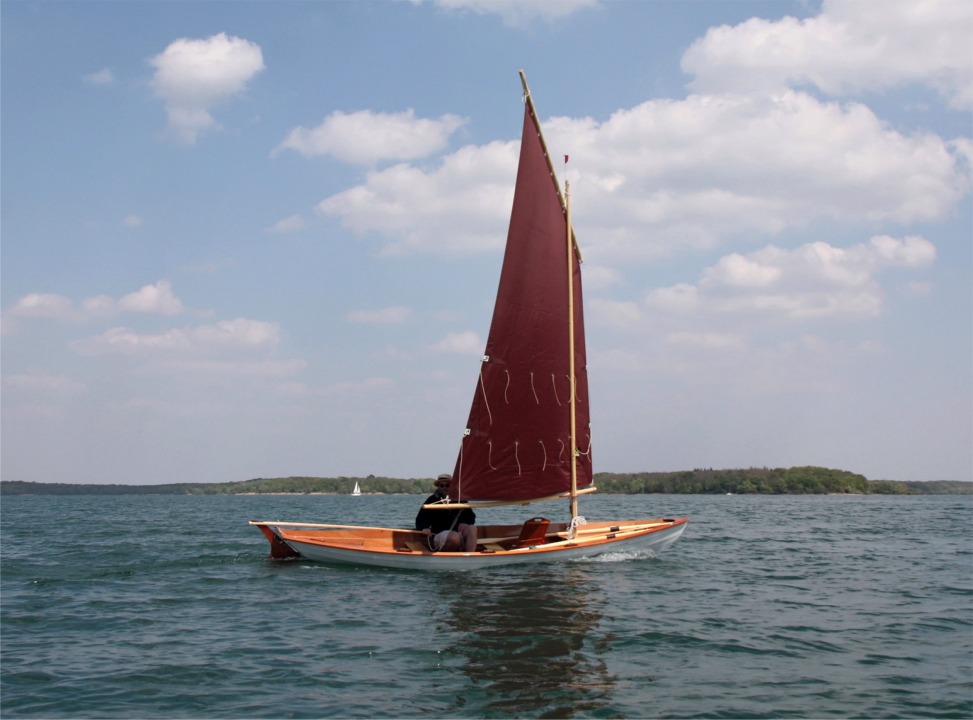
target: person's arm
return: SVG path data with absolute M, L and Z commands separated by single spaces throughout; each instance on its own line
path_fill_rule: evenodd
M 416 516 L 415 529 L 422 532 L 427 535 L 432 534 L 432 530 L 439 516 L 435 514 L 442 511 L 432 510 L 421 507 Z M 435 497 L 431 496 L 424 501 L 423 505 L 430 504 L 435 501 Z
M 415 519 L 415 529 L 425 532 L 431 528 L 431 523 L 428 517 L 429 512 L 421 507 Z

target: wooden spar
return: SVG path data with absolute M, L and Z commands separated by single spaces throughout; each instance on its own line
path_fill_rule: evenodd
M 526 500 L 490 501 L 486 501 L 471 503 L 454 503 L 444 504 L 442 503 L 423 505 L 422 509 L 445 510 L 451 510 L 469 508 L 474 509 L 492 507 L 496 507 L 518 505 L 527 505 L 539 502 L 558 500 L 568 498 L 571 496 L 569 492 L 562 492 L 554 495 Z M 581 495 L 596 492 L 597 488 L 593 485 L 576 491 L 574 495 Z
M 248 524 L 254 526 L 293 527 L 298 527 L 328 529 L 374 530 L 409 533 L 418 533 L 421 532 L 414 529 L 378 527 L 314 523 L 270 521 L 264 521 L 250 520 Z
M 571 490 L 570 491 L 570 507 L 572 520 L 578 516 L 577 471 L 576 409 L 575 343 L 573 274 L 573 242 L 570 211 L 570 189 L 569 182 L 565 181 L 566 249 L 568 292 L 568 340 L 570 395 L 569 410 L 570 428 L 569 433 Z
M 576 253 L 580 264 L 583 260 L 571 225 L 569 202 L 569 184 L 565 182 L 565 190 L 563 194 L 546 144 L 524 71 L 520 69 L 519 74 L 521 79 L 525 98 L 532 116 L 542 150 L 566 219 L 566 230 L 568 286 L 569 368 L 570 401 L 569 406 L 570 423 L 569 440 L 571 463 L 570 473 L 571 479 L 570 502 L 572 519 L 578 516 L 576 416 L 576 387 L 575 362 L 573 268 L 572 253 Z
M 561 190 L 553 163 L 551 159 L 532 98 L 526 79 L 524 71 L 520 69 L 519 73 L 522 84 L 525 99 L 530 109 L 543 153 L 563 210 L 567 214 L 567 202 L 565 197 Z M 569 232 L 573 241 L 573 247 L 578 256 L 579 263 L 584 262 L 578 244 L 572 228 L 568 222 Z
M 663 521 L 629 524 L 620 523 L 614 531 L 611 526 L 606 527 L 602 526 L 590 528 L 583 526 L 575 530 L 575 536 L 578 537 L 588 535 L 615 534 L 626 534 L 644 531 L 656 527 L 671 525 L 671 522 Z M 554 535 L 562 535 L 565 533 L 550 533 Z

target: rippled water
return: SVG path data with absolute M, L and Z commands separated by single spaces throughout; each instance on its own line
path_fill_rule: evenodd
M 477 717 L 971 718 L 973 711 L 973 497 L 907 497 L 591 496 L 581 506 L 590 520 L 687 514 L 691 521 L 682 538 L 659 558 L 616 555 L 594 560 L 468 572 L 419 572 L 268 561 L 266 540 L 245 522 L 249 518 L 410 525 L 421 497 L 368 497 L 4 497 L 2 504 L 2 587 L 0 591 L 0 711 L 4 718 Z M 480 512 L 480 521 L 511 521 L 542 512 L 561 520 L 567 509 L 552 505 Z

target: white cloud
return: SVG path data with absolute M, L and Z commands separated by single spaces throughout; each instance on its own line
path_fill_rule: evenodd
M 573 160 L 574 218 L 585 256 L 599 265 L 658 259 L 686 248 L 710 248 L 736 236 L 770 236 L 817 221 L 861 223 L 934 221 L 944 218 L 970 190 L 969 142 L 944 140 L 926 132 L 907 136 L 894 131 L 863 104 L 824 103 L 806 93 L 787 91 L 768 96 L 723 95 L 652 101 L 616 113 L 607 120 L 553 118 L 545 123 L 545 134 L 553 155 L 569 150 Z M 499 249 L 505 237 L 519 142 L 465 147 L 443 158 L 440 166 L 427 170 L 405 164 L 369 173 L 361 185 L 322 200 L 317 209 L 360 235 L 375 234 L 383 239 L 386 253 L 469 252 Z
M 638 303 L 630 301 L 616 301 L 600 298 L 593 298 L 588 303 L 589 312 L 592 317 L 597 318 L 598 323 L 609 325 L 622 330 L 627 330 L 640 327 L 643 321 L 643 313 Z
M 176 352 L 181 353 L 206 353 L 228 351 L 237 352 L 247 350 L 272 350 L 278 345 L 281 333 L 277 324 L 241 318 L 232 320 L 221 321 L 214 324 L 176 328 L 158 334 L 141 334 L 129 328 L 117 327 L 98 335 L 74 343 L 70 346 L 81 355 L 92 356 L 115 354 L 128 355 Z
M 651 295 L 648 302 L 658 305 L 659 298 L 692 295 L 710 311 L 741 313 L 754 312 L 780 314 L 793 319 L 826 317 L 855 318 L 874 316 L 882 311 L 884 296 L 875 276 L 887 267 L 923 268 L 932 264 L 936 256 L 935 247 L 922 237 L 912 236 L 900 240 L 887 236 L 875 236 L 868 242 L 843 249 L 824 242 L 809 243 L 790 250 L 769 246 L 745 255 L 734 254 L 726 256 L 705 271 L 698 285 L 664 289 Z
M 722 258 L 712 273 L 721 275 L 723 280 L 727 285 L 742 287 L 762 287 L 773 284 L 780 278 L 780 270 L 774 267 L 760 264 L 739 254 L 735 253 Z
M 479 355 L 483 353 L 484 345 L 477 333 L 470 331 L 450 333 L 432 346 L 431 347 L 434 351 L 467 355 Z
M 153 284 L 144 286 L 138 291 L 128 294 L 117 300 L 105 295 L 94 296 L 84 299 L 78 309 L 71 299 L 61 295 L 45 293 L 32 293 L 22 297 L 8 313 L 13 317 L 45 318 L 63 321 L 74 321 L 116 315 L 123 312 L 169 315 L 175 315 L 184 312 L 185 308 L 179 298 L 174 295 L 169 281 L 161 280 Z
M 280 337 L 279 325 L 272 323 L 241 318 L 236 319 L 221 321 L 215 324 L 199 326 L 193 329 L 191 333 L 194 341 L 204 344 L 225 347 L 248 347 L 273 348 L 278 344 Z
M 364 184 L 327 198 L 318 205 L 318 212 L 330 217 L 340 218 L 342 225 L 360 235 L 376 233 L 386 238 L 385 254 L 429 252 L 466 253 L 502 248 L 505 237 L 508 211 L 511 205 L 519 144 L 494 142 L 482 147 L 467 146 L 445 157 L 439 167 L 429 172 L 404 164 L 369 173 Z
M 302 230 L 305 226 L 304 218 L 299 214 L 295 214 L 279 221 L 272 226 L 267 228 L 266 231 L 271 234 L 283 234 L 295 232 Z
M 82 307 L 81 315 L 87 317 L 104 317 L 114 315 L 118 313 L 118 304 L 116 300 L 106 295 L 101 295 L 88 298 L 82 301 L 81 307 Z
M 519 0 L 515 2 L 510 0 L 433 0 L 434 4 L 445 9 L 455 11 L 465 10 L 480 15 L 497 14 L 506 26 L 513 27 L 523 27 L 536 19 L 551 21 L 566 17 L 586 8 L 596 7 L 600 0 Z M 412 0 L 417 4 L 422 0 Z
M 603 290 L 617 285 L 622 282 L 622 273 L 614 268 L 585 263 L 584 272 L 584 288 L 587 290 Z
M 826 0 L 819 15 L 802 21 L 789 16 L 777 21 L 754 18 L 738 25 L 713 28 L 687 50 L 682 61 L 683 70 L 695 76 L 692 86 L 701 92 L 736 92 L 763 91 L 812 84 L 830 95 L 845 95 L 866 90 L 880 90 L 910 83 L 923 83 L 938 90 L 957 109 L 973 108 L 973 60 L 970 53 L 970 40 L 973 29 L 973 4 L 959 0 Z
M 214 106 L 232 96 L 241 93 L 250 79 L 264 68 L 262 52 L 259 46 L 247 40 L 220 33 L 205 39 L 179 39 L 173 42 L 161 53 L 150 60 L 156 70 L 150 85 L 165 104 L 170 125 L 185 142 L 194 144 L 200 132 L 218 125 L 210 112 Z
M 870 241 L 871 250 L 884 261 L 890 265 L 905 267 L 920 267 L 929 265 L 935 260 L 936 254 L 935 246 L 920 236 L 908 236 L 901 241 L 886 235 L 872 237 Z
M 30 293 L 19 300 L 11 310 L 10 315 L 16 317 L 30 317 L 56 319 L 61 320 L 69 318 L 72 312 L 72 301 L 68 298 L 57 294 L 45 293 Z
M 132 214 L 127 216 L 122 220 L 122 224 L 128 227 L 136 227 L 141 226 L 143 221 L 141 217 L 137 215 Z
M 184 308 L 181 302 L 172 292 L 170 282 L 163 280 L 151 285 L 146 285 L 138 291 L 127 295 L 121 298 L 118 303 L 119 310 L 142 313 L 156 313 L 166 315 L 174 315 L 183 312 Z
M 100 85 L 109 85 L 115 83 L 115 77 L 113 71 L 109 68 L 106 67 L 99 71 L 87 74 L 83 76 L 83 81 L 87 84 L 99 86 Z
M 744 348 L 746 344 L 744 338 L 738 334 L 709 332 L 683 332 L 670 333 L 665 339 L 669 344 L 681 346 L 696 350 L 718 350 L 723 351 Z
M 701 301 L 699 290 L 696 286 L 685 283 L 681 283 L 673 286 L 653 289 L 648 294 L 646 300 L 648 307 L 672 312 L 685 313 L 694 310 Z
M 408 320 L 411 315 L 411 309 L 400 306 L 392 306 L 390 307 L 374 310 L 359 310 L 348 313 L 346 317 L 346 321 L 353 324 L 371 324 L 382 325 L 399 324 Z
M 443 149 L 452 134 L 468 121 L 455 115 L 445 115 L 437 119 L 416 118 L 413 109 L 393 114 L 364 111 L 350 113 L 335 111 L 313 130 L 299 127 L 292 130 L 274 152 L 290 149 L 309 157 L 327 155 L 347 163 L 362 165 L 372 165 L 384 161 L 410 160 L 426 157 Z

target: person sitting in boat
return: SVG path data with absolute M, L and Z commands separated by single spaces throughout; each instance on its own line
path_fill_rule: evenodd
M 455 552 L 459 551 L 474 552 L 477 546 L 477 529 L 475 525 L 475 512 L 469 508 L 447 510 L 420 508 L 415 520 L 415 528 L 424 534 L 431 549 Z M 439 504 L 447 497 L 452 478 L 451 474 L 440 474 L 435 483 L 436 491 L 424 501 L 424 505 Z

